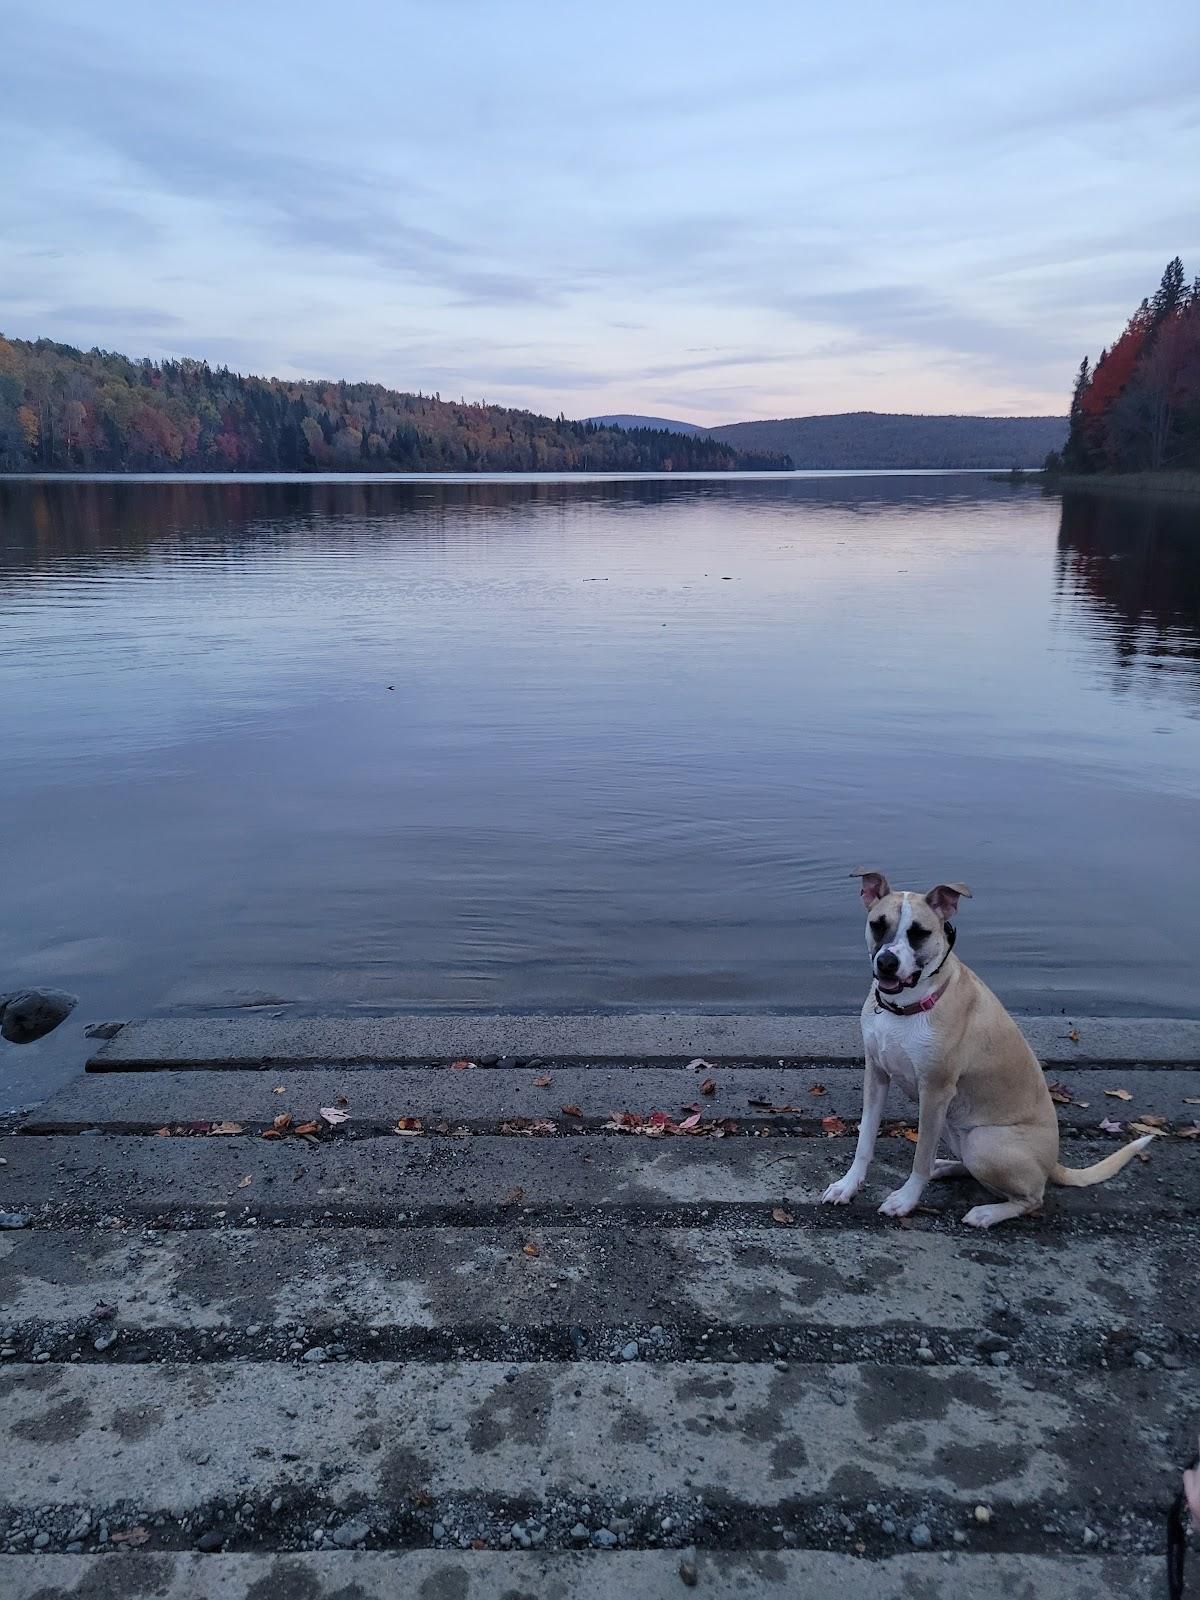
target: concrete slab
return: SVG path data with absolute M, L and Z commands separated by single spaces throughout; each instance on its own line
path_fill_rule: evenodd
M 196 1069 L 137 1073 L 83 1074 L 24 1119 L 23 1128 L 35 1131 L 77 1131 L 90 1125 L 115 1130 L 151 1130 L 166 1122 L 234 1120 L 262 1128 L 284 1111 L 300 1123 L 345 1096 L 355 1129 L 385 1131 L 401 1116 L 417 1116 L 431 1127 L 441 1122 L 495 1132 L 503 1121 L 521 1117 L 551 1118 L 566 1128 L 595 1127 L 623 1108 L 645 1114 L 657 1108 L 679 1118 L 685 1105 L 702 1105 L 705 1118 L 732 1117 L 742 1126 L 799 1127 L 813 1132 L 829 1113 L 856 1120 L 861 1110 L 861 1067 L 715 1069 L 710 1073 L 668 1068 L 594 1066 L 457 1071 L 444 1067 L 410 1066 L 362 1071 L 282 1068 L 276 1072 Z M 1130 1120 L 1149 1112 L 1185 1125 L 1200 1121 L 1200 1071 L 1159 1069 L 1055 1070 L 1049 1076 L 1073 1097 L 1057 1109 L 1063 1128 L 1097 1130 L 1101 1119 Z M 915 1124 L 916 1104 L 893 1087 L 888 1115 Z M 1121 1088 L 1133 1096 L 1127 1103 L 1105 1095 L 1105 1088 Z M 700 1096 L 700 1084 L 710 1079 L 716 1085 L 712 1096 Z M 563 1117 L 564 1104 L 579 1109 L 581 1117 Z M 795 1111 L 770 1111 L 762 1103 Z
M 281 1063 L 364 1063 L 507 1055 L 590 1060 L 684 1058 L 858 1061 L 863 1053 L 857 1016 L 671 1013 L 591 1015 L 404 1014 L 381 1017 L 324 1017 L 210 1016 L 161 1018 L 130 1023 L 92 1059 L 96 1070 L 125 1070 L 170 1065 Z M 1069 1065 L 1081 1062 L 1200 1062 L 1200 1021 L 1138 1018 L 1083 1018 L 1073 1021 L 1057 1016 L 1019 1019 L 1040 1059 Z
M 515 1365 L 447 1362 L 428 1365 L 354 1362 L 334 1367 L 221 1363 L 144 1366 L 9 1365 L 0 1372 L 0 1424 L 8 1505 L 17 1511 L 59 1504 L 117 1511 L 130 1522 L 196 1513 L 215 1503 L 269 1500 L 280 1492 L 320 1494 L 333 1507 L 422 1505 L 501 1492 L 524 1501 L 655 1500 L 686 1495 L 764 1510 L 798 1499 L 866 1501 L 904 1495 L 1030 1506 L 1044 1499 L 1081 1509 L 1119 1494 L 1125 1506 L 1157 1505 L 1200 1410 L 1200 1373 L 1036 1371 L 844 1366 L 597 1363 Z
M 848 1166 L 853 1142 L 845 1138 L 712 1138 L 582 1134 L 575 1137 L 332 1137 L 316 1148 L 296 1139 L 274 1142 L 243 1135 L 162 1138 L 106 1135 L 65 1139 L 14 1138 L 7 1141 L 0 1193 L 7 1209 L 43 1211 L 38 1222 L 146 1215 L 169 1209 L 202 1217 L 252 1212 L 266 1219 L 320 1217 L 367 1221 L 403 1215 L 407 1221 L 495 1220 L 507 1199 L 520 1189 L 522 1203 L 567 1223 L 575 1212 L 663 1214 L 674 1208 L 720 1210 L 735 1206 L 811 1205 L 821 1226 L 847 1226 L 845 1210 L 817 1206 L 822 1190 Z M 1200 1153 L 1195 1142 L 1159 1140 L 1147 1157 L 1099 1187 L 1052 1191 L 1042 1220 L 1005 1226 L 1031 1228 L 1050 1226 L 1059 1218 L 1135 1215 L 1186 1216 L 1200 1211 Z M 867 1186 L 853 1210 L 869 1214 L 911 1167 L 912 1149 L 906 1140 L 882 1140 Z M 925 1195 L 929 1206 L 955 1216 L 980 1197 L 974 1184 L 933 1184 Z M 1084 1166 L 1111 1152 L 1111 1143 L 1080 1139 L 1065 1153 L 1069 1165 Z
M 944 1330 L 968 1337 L 993 1324 L 997 1300 L 1009 1307 L 1002 1325 L 1015 1331 L 1027 1323 L 1040 1337 L 1085 1334 L 1101 1343 L 1114 1327 L 1166 1327 L 1194 1333 L 1194 1297 L 1178 1271 L 1181 1240 L 1174 1232 L 1129 1249 L 1109 1239 L 999 1231 L 990 1236 L 842 1227 L 822 1230 L 738 1227 L 721 1230 L 533 1227 L 515 1209 L 505 1226 L 476 1228 L 200 1230 L 147 1237 L 137 1232 L 28 1230 L 0 1234 L 0 1325 L 87 1323 L 98 1304 L 115 1307 L 115 1317 L 92 1331 L 275 1328 L 397 1329 L 690 1326 Z M 522 1253 L 532 1231 L 541 1252 L 535 1259 Z
M 153 1595 L 158 1600 L 458 1600 L 652 1600 L 678 1600 L 685 1593 L 678 1551 L 552 1554 L 412 1550 L 403 1552 L 352 1552 L 275 1555 L 244 1554 L 201 1556 L 136 1552 L 123 1556 L 32 1555 L 7 1563 L 6 1600 L 124 1600 Z M 707 1600 L 997 1600 L 1160 1600 L 1163 1563 L 1152 1557 L 911 1554 L 876 1560 L 816 1551 L 700 1552 L 695 1559 L 698 1592 Z

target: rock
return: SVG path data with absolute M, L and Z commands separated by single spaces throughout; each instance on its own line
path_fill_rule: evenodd
M 588 1530 L 582 1523 L 577 1522 L 570 1531 L 570 1537 L 577 1542 L 583 1542 L 587 1541 L 589 1536 Z
M 676 1524 L 676 1520 L 673 1516 L 667 1515 L 662 1518 L 660 1522 L 660 1528 L 662 1532 L 669 1533 L 674 1530 Z
M 631 1340 L 621 1349 L 620 1354 L 622 1360 L 627 1361 L 632 1361 L 637 1359 L 640 1353 L 640 1348 L 637 1340 Z
M 102 1334 L 93 1340 L 93 1347 L 97 1352 L 102 1353 L 111 1347 L 115 1342 L 115 1334 Z
M 216 1552 L 222 1549 L 225 1541 L 225 1534 L 219 1530 L 214 1529 L 204 1532 L 196 1541 L 196 1549 L 202 1552 L 209 1553 Z
M 976 1522 L 986 1525 L 992 1521 L 993 1514 L 991 1508 L 985 1505 L 980 1504 L 975 1506 L 973 1514 Z
M 698 1568 L 693 1552 L 689 1552 L 680 1561 L 678 1570 L 681 1581 L 688 1587 L 696 1587 L 698 1583 Z
M 43 1531 L 37 1534 L 33 1540 L 33 1548 L 39 1550 L 47 1548 L 50 1543 L 50 1536 L 47 1532 Z
M 915 1549 L 930 1549 L 933 1544 L 933 1536 L 930 1527 L 922 1522 L 912 1528 L 909 1533 L 909 1540 Z
M 84 1031 L 85 1037 L 109 1040 L 117 1036 L 126 1024 L 120 1021 L 109 1021 L 88 1025 Z
M 341 1548 L 349 1549 L 364 1543 L 372 1531 L 370 1524 L 361 1519 L 352 1519 L 336 1529 L 331 1536 L 333 1543 Z
M 917 1348 L 916 1355 L 919 1360 L 924 1363 L 932 1363 L 937 1359 L 934 1352 L 928 1345 L 922 1345 Z
M 432 1536 L 435 1541 L 440 1541 L 446 1537 L 446 1530 L 444 1524 L 439 1522 L 435 1522 L 432 1527 Z
M 990 1353 L 989 1360 L 992 1365 L 998 1367 L 1002 1367 L 1008 1364 L 1011 1359 L 1010 1353 L 1006 1350 L 998 1350 Z
M 78 1003 L 77 997 L 57 989 L 32 988 L 0 995 L 0 1036 L 15 1044 L 26 1044 L 42 1038 L 63 1022 Z
M 522 1058 L 514 1056 L 502 1056 L 496 1062 L 496 1066 L 501 1069 L 512 1068 L 517 1068 L 523 1065 Z
M 1083 1530 L 1083 1542 L 1086 1547 L 1093 1547 L 1098 1541 L 1099 1536 L 1091 1527 L 1085 1526 Z
M 312 1347 L 303 1354 L 302 1359 L 305 1363 L 316 1364 L 325 1362 L 328 1358 L 328 1353 L 324 1347 Z
M 82 1512 L 68 1534 L 68 1538 L 72 1540 L 80 1540 L 85 1539 L 91 1528 L 91 1518 L 87 1512 Z
M 610 1549 L 615 1547 L 618 1543 L 617 1535 L 607 1528 L 600 1528 L 591 1534 L 591 1542 L 594 1547 L 601 1549 Z
M 1140 1368 L 1147 1369 L 1152 1368 L 1155 1364 L 1153 1358 L 1148 1352 L 1138 1349 L 1133 1352 L 1132 1360 L 1134 1365 Z
M 0 1229 L 15 1230 L 27 1227 L 29 1220 L 26 1214 L 14 1212 L 0 1212 Z
M 1003 1350 L 1007 1347 L 1009 1340 L 1003 1336 L 993 1333 L 979 1335 L 974 1341 L 976 1348 L 986 1355 Z
M 270 1503 L 270 1511 L 276 1515 L 283 1509 L 283 1498 L 280 1496 L 275 1496 Z

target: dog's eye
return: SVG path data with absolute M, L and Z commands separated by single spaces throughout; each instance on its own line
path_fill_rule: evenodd
M 873 933 L 877 939 L 882 939 L 886 932 L 887 928 L 887 921 L 886 917 L 879 917 L 871 920 L 870 926 Z
M 919 926 L 914 926 L 909 929 L 908 936 L 911 943 L 915 946 L 924 942 L 930 936 L 930 930 Z

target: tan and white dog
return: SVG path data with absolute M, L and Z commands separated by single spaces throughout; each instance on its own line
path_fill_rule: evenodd
M 1153 1138 L 1142 1136 L 1087 1169 L 1067 1169 L 1058 1163 L 1059 1126 L 1042 1069 L 1014 1020 L 978 976 L 955 956 L 952 918 L 968 889 L 961 883 L 940 884 L 926 894 L 893 891 L 882 873 L 860 870 L 862 898 L 868 910 L 867 939 L 874 980 L 861 1014 L 866 1060 L 863 1110 L 854 1159 L 846 1175 L 823 1193 L 825 1203 L 847 1204 L 859 1190 L 869 1168 L 891 1081 L 899 1084 L 919 1105 L 918 1135 L 911 1177 L 878 1208 L 883 1215 L 902 1217 L 914 1211 L 929 1180 L 969 1174 L 1002 1200 L 971 1208 L 962 1220 L 982 1229 L 1039 1208 L 1047 1182 L 1076 1187 L 1095 1185 L 1116 1173 Z M 944 1138 L 955 1160 L 937 1160 L 938 1143 Z

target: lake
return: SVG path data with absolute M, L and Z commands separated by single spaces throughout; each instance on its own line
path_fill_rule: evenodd
M 72 988 L 82 1005 L 60 1033 L 21 1051 L 0 1045 L 0 1106 L 30 1100 L 82 1064 L 88 1020 L 257 1003 L 330 1011 L 357 1008 L 856 1009 L 868 981 L 853 867 L 880 866 L 902 887 L 961 877 L 975 890 L 959 917 L 960 952 L 1016 1011 L 1196 1015 L 1200 752 L 1200 512 L 1041 494 L 966 474 L 791 475 L 776 478 L 0 481 L 0 820 L 4 839 L 0 990 L 28 981 Z

